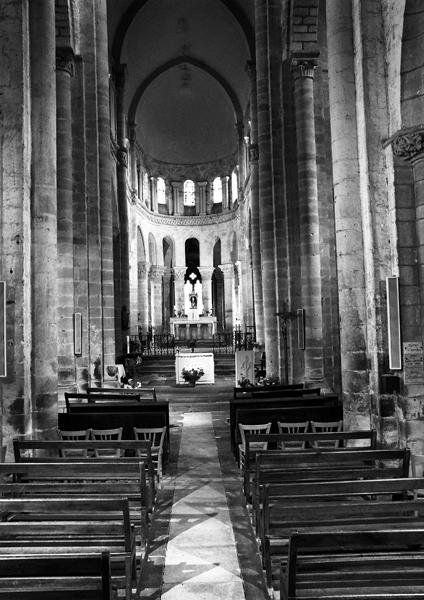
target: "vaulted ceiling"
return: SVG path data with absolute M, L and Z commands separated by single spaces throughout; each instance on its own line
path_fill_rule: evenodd
M 249 101 L 249 81 L 245 66 L 254 53 L 253 18 L 253 0 L 108 0 L 110 52 L 115 65 L 126 64 L 125 109 L 129 120 L 136 123 L 138 140 L 147 154 L 159 161 L 182 164 L 195 164 L 223 158 L 235 152 L 237 139 L 236 123 L 241 120 Z

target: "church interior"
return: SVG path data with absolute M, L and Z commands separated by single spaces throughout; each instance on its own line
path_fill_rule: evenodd
M 86 502 L 118 502 L 111 481 L 128 484 L 128 520 L 133 520 L 135 487 L 151 480 L 134 532 L 134 550 L 111 550 L 98 529 L 96 548 L 112 572 L 88 583 L 88 561 L 84 593 L 93 598 L 285 600 L 309 598 L 424 598 L 424 579 L 393 550 L 393 529 L 406 528 L 396 536 L 397 550 L 404 542 L 419 567 L 424 536 L 420 490 L 424 447 L 424 4 L 415 0 L 0 0 L 0 321 L 1 477 L 12 488 L 0 488 L 3 515 L 36 508 L 13 508 L 19 484 L 47 523 L 46 511 L 64 521 L 57 494 L 75 494 L 79 462 L 97 483 L 78 491 Z M 0 565 L 7 554 L 13 575 L 14 546 L 31 546 L 25 558 L 43 556 L 43 569 L 55 554 L 36 526 L 31 541 L 0 536 Z M 366 564 L 339 564 L 339 580 L 317 588 L 316 580 L 329 575 L 322 565 L 341 539 L 354 552 L 373 555 Z M 187 353 L 194 367 L 207 355 L 215 358 L 213 378 L 191 386 L 175 378 L 175 363 Z M 336 486 L 341 479 L 351 484 L 350 508 L 358 522 L 346 524 Z M 252 352 L 251 376 L 233 374 L 238 351 Z M 113 455 L 107 454 L 108 436 L 92 433 L 122 424 Z M 377 572 L 383 559 L 399 576 L 362 577 L 358 573 Z M 159 443 L 136 436 L 144 429 L 159 427 L 165 430 Z M 403 525 L 404 513 L 391 500 L 410 501 L 414 519 Z M 148 473 L 130 484 L 135 457 Z M 62 576 L 59 598 L 65 600 L 73 585 Z M 379 528 L 378 544 L 367 546 L 366 533 Z M 325 511 L 319 484 L 328 486 Z M 378 505 L 364 508 L 367 493 Z M 327 527 L 333 538 L 318 535 Z

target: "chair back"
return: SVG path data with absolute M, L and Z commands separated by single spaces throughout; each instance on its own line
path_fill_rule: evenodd
M 162 452 L 165 438 L 166 431 L 166 427 L 150 428 L 145 428 L 133 427 L 134 437 L 137 440 L 150 441 L 151 445 L 151 454 L 153 455 Z
M 91 439 L 96 440 L 116 440 L 118 441 L 122 439 L 123 426 L 118 428 L 104 429 L 91 429 Z M 95 456 L 98 457 L 108 456 L 113 457 L 121 457 L 121 449 L 113 450 L 101 450 L 95 449 Z
M 68 441 L 89 440 L 91 436 L 91 429 L 79 430 L 64 430 L 58 429 L 57 432 L 60 440 Z M 78 457 L 87 458 L 87 449 L 61 449 L 59 454 L 63 457 Z
M 299 422 L 283 422 L 277 421 L 279 433 L 284 434 L 302 433 L 306 433 L 308 429 L 309 425 L 309 421 Z M 283 450 L 297 450 L 305 448 L 306 442 L 304 441 L 280 441 L 280 448 Z
M 258 424 L 245 424 L 239 423 L 239 427 L 241 438 L 241 445 L 244 452 L 246 445 L 245 432 L 247 431 L 251 434 L 269 434 L 271 427 L 271 422 L 266 423 Z M 249 444 L 251 450 L 267 450 L 268 446 L 268 442 L 254 442 Z
M 343 420 L 335 421 L 330 421 L 324 422 L 311 420 L 311 428 L 314 433 L 327 432 L 341 432 L 343 429 Z M 315 448 L 337 448 L 339 445 L 339 440 L 333 440 L 329 441 L 316 441 L 312 443 Z

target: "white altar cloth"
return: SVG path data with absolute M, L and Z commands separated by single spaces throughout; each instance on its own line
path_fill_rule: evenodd
M 204 371 L 204 375 L 200 378 L 196 384 L 214 384 L 214 357 L 213 353 L 199 353 L 195 352 L 193 353 L 177 353 L 175 356 L 175 361 L 176 383 L 179 384 L 186 383 L 182 377 L 181 372 L 183 368 L 189 369 L 194 368 L 202 368 Z

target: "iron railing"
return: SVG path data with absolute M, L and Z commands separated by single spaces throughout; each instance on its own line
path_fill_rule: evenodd
M 129 345 L 129 354 L 135 356 L 173 356 L 175 353 L 175 336 L 170 334 L 159 334 L 149 335 L 151 334 L 144 335 L 140 334 L 130 336 Z

